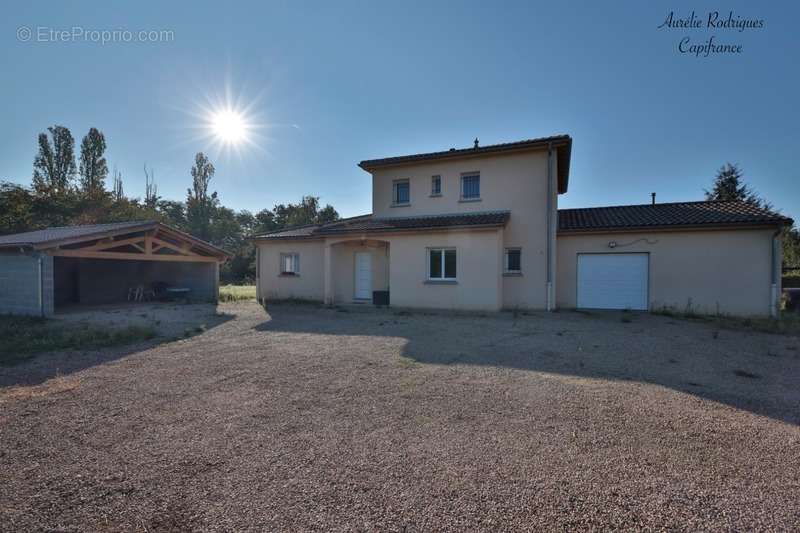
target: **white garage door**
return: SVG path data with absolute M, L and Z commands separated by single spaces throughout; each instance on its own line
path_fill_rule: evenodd
M 648 310 L 648 253 L 610 253 L 608 254 L 579 254 L 577 268 L 577 308 Z

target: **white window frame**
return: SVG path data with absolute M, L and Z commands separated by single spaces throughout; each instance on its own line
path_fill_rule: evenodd
M 458 271 L 458 253 L 456 247 L 432 247 L 426 249 L 426 276 L 429 281 L 457 281 Z M 456 277 L 446 277 L 445 270 L 445 251 L 453 251 L 456 255 Z M 431 255 L 434 253 L 438 253 L 440 257 L 441 277 L 431 277 L 431 271 L 430 267 L 431 263 Z
M 405 206 L 410 205 L 411 201 L 410 179 L 400 179 L 392 181 L 392 206 Z M 398 202 L 398 185 L 407 183 L 408 189 L 408 202 Z
M 473 201 L 477 201 L 481 200 L 481 177 L 480 172 L 466 172 L 461 174 L 460 179 L 460 200 L 466 202 Z M 465 178 L 469 178 L 472 177 L 478 177 L 478 196 L 469 197 L 465 197 L 464 192 L 464 188 Z
M 522 251 L 520 247 L 509 247 L 504 249 L 504 258 L 503 263 L 504 269 L 504 273 L 511 274 L 518 274 L 522 273 L 522 268 L 521 251 Z M 520 268 L 517 270 L 513 270 L 509 269 L 509 252 L 514 251 L 519 252 L 520 256 Z
M 299 253 L 291 252 L 280 253 L 279 275 L 284 276 L 299 276 L 300 272 L 299 267 Z M 292 270 L 283 270 L 287 259 L 290 260 Z
M 442 182 L 441 175 L 433 175 L 431 178 L 431 191 L 430 196 L 435 197 L 442 195 Z M 434 186 L 438 181 L 438 191 L 435 190 Z

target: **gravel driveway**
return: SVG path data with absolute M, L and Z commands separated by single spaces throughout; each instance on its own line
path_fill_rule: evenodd
M 723 330 L 657 316 L 626 314 L 538 313 L 527 315 L 454 316 L 278 305 L 266 312 L 253 303 L 219 306 L 234 317 L 188 339 L 91 354 L 49 354 L 23 366 L 0 369 L 0 526 L 5 530 L 79 530 L 440 531 L 582 529 L 792 530 L 800 523 L 800 338 Z

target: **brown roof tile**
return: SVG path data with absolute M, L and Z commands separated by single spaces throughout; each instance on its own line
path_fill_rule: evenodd
M 463 227 L 501 226 L 506 223 L 510 215 L 508 211 L 489 211 L 485 212 L 463 213 L 423 216 L 401 217 L 374 217 L 370 215 L 364 215 L 340 220 L 329 224 L 301 226 L 255 236 L 255 239 L 281 239 L 318 238 L 342 234 L 355 233 L 383 232 L 417 230 L 444 229 Z
M 571 153 L 572 140 L 569 135 L 564 134 L 498 144 L 458 149 L 452 148 L 448 150 L 435 152 L 414 154 L 361 161 L 358 166 L 365 170 L 370 171 L 380 167 L 410 164 L 432 160 L 471 157 L 504 152 L 509 152 L 529 149 L 546 148 L 551 142 L 557 153 L 557 163 L 559 187 L 559 193 L 566 193 L 568 186 L 568 181 Z
M 558 211 L 559 233 L 642 228 L 658 228 L 704 226 L 773 225 L 791 224 L 791 219 L 745 202 L 701 201 L 697 202 L 685 202 L 571 209 L 563 209 Z

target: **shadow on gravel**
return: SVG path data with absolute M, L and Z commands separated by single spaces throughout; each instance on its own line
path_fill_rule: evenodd
M 17 385 L 27 386 L 38 385 L 52 378 L 68 375 L 95 366 L 122 359 L 134 354 L 151 349 L 164 343 L 206 332 L 234 318 L 235 315 L 217 314 L 203 318 L 203 328 L 191 328 L 186 330 L 182 336 L 176 335 L 159 335 L 149 340 L 141 341 L 130 344 L 95 348 L 88 350 L 68 350 L 38 353 L 11 366 L 0 366 L 0 387 L 7 387 Z
M 255 330 L 336 335 L 403 338 L 406 343 L 400 355 L 423 364 L 493 366 L 592 379 L 639 382 L 658 385 L 800 426 L 800 342 L 799 338 L 750 332 L 719 331 L 708 325 L 645 314 L 610 312 L 574 312 L 515 314 L 456 314 L 401 311 L 369 308 L 355 310 L 351 308 L 326 309 L 318 307 L 272 304 L 268 310 L 271 319 L 257 326 Z

